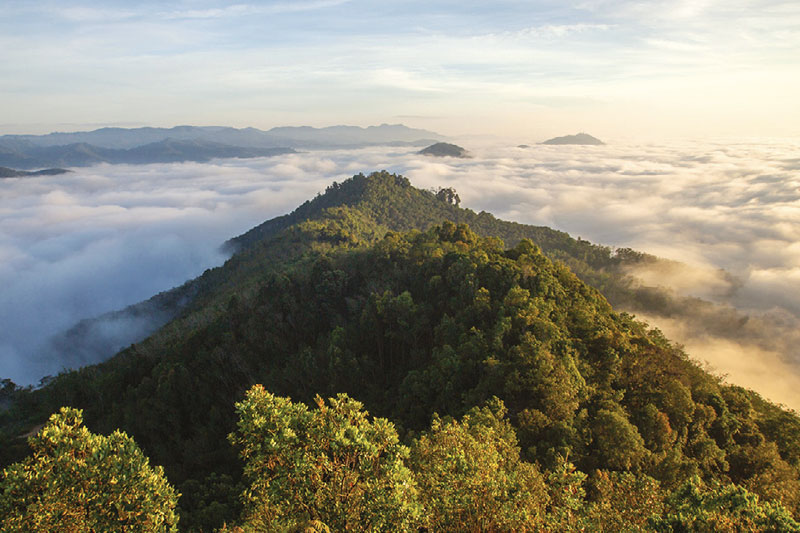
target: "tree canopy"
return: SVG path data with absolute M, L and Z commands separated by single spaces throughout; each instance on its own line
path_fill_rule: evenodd
M 544 479 L 537 467 L 521 460 L 515 432 L 505 417 L 506 410 L 501 401 L 495 398 L 484 408 L 473 408 L 459 420 L 444 420 L 435 415 L 430 430 L 416 440 L 412 449 L 411 464 L 419 484 L 420 499 L 424 509 L 423 523 L 431 531 L 444 531 L 456 524 L 463 531 L 538 531 L 545 524 L 545 510 L 548 499 Z
M 404 461 L 408 454 L 408 448 L 400 444 L 394 426 L 383 418 L 370 419 L 360 403 L 343 394 L 325 401 L 318 396 L 315 401 L 317 408 L 311 411 L 306 405 L 273 395 L 257 384 L 248 391 L 245 399 L 236 405 L 239 418 L 236 431 L 230 435 L 230 440 L 238 449 L 245 464 L 244 473 L 250 485 L 245 494 L 246 506 L 244 520 L 246 529 L 276 531 L 316 521 L 336 531 L 412 531 L 419 514 L 414 480 Z

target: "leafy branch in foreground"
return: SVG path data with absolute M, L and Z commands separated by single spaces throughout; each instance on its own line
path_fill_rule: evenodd
M 311 410 L 305 405 L 274 395 L 258 384 L 249 390 L 244 400 L 236 405 L 239 418 L 236 432 L 229 437 L 245 461 L 245 476 L 252 483 L 246 492 L 245 529 L 276 531 L 288 529 L 304 524 L 320 522 L 335 531 L 364 530 L 411 531 L 419 513 L 414 480 L 404 461 L 408 455 L 408 448 L 400 444 L 393 424 L 382 418 L 368 419 L 362 404 L 343 394 L 324 402 L 320 397 L 316 398 L 317 409 Z
M 178 516 L 175 512 L 178 495 L 166 480 L 161 467 L 152 467 L 134 441 L 124 433 L 116 431 L 109 436 L 95 435 L 82 426 L 82 410 L 63 407 L 29 442 L 34 454 L 21 462 L 10 465 L 2 474 L 0 483 L 0 530 L 8 532 L 45 531 L 56 532 L 99 531 L 158 532 L 177 531 Z

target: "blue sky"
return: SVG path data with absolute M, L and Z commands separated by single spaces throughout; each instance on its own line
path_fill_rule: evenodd
M 793 0 L 657 1 L 585 0 L 581 2 L 467 1 L 386 1 L 307 0 L 239 3 L 196 0 L 180 2 L 91 2 L 3 0 L 0 13 L 0 134 L 86 129 L 104 125 L 173 125 L 180 124 L 252 126 L 404 123 L 449 134 L 505 134 L 530 140 L 583 130 L 601 137 L 800 136 L 800 3 Z

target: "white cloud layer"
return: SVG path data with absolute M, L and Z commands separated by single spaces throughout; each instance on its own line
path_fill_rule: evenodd
M 415 155 L 411 149 L 386 148 L 294 154 L 270 158 L 165 165 L 93 167 L 62 176 L 2 180 L 0 186 L 0 304 L 0 374 L 22 382 L 38 381 L 44 367 L 50 373 L 60 370 L 56 361 L 31 371 L 37 352 L 49 337 L 83 318 L 120 308 L 177 285 L 225 259 L 217 251 L 222 242 L 273 216 L 286 213 L 324 188 L 355 173 L 383 169 L 404 173 L 417 187 L 453 186 L 459 191 L 463 206 L 491 212 L 503 219 L 554 227 L 597 243 L 633 248 L 687 263 L 688 267 L 638 272 L 647 283 L 668 286 L 682 294 L 702 296 L 762 317 L 769 333 L 737 341 L 715 337 L 695 324 L 656 323 L 688 347 L 692 356 L 709 362 L 732 381 L 753 387 L 769 398 L 800 408 L 795 382 L 800 381 L 800 349 L 790 341 L 800 326 L 800 144 L 796 141 L 687 142 L 682 144 L 610 145 L 601 147 L 484 145 L 465 139 L 461 143 L 476 156 L 471 159 L 433 159 Z M 773 337 L 785 335 L 786 342 L 776 343 Z

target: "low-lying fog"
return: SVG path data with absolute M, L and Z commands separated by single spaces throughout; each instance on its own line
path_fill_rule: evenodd
M 657 145 L 557 146 L 471 145 L 469 141 L 459 142 L 475 156 L 470 159 L 436 159 L 416 155 L 412 149 L 382 148 L 301 153 L 270 158 L 147 166 L 107 165 L 81 169 L 62 176 L 0 179 L 0 375 L 21 383 L 37 382 L 44 375 L 60 371 L 62 364 L 43 349 L 48 339 L 81 319 L 126 306 L 174 286 L 225 260 L 218 248 L 222 242 L 273 216 L 286 213 L 336 180 L 381 169 L 404 173 L 417 188 L 456 187 L 464 207 L 491 212 L 500 218 L 561 229 L 596 243 L 631 248 L 684 262 L 690 267 L 636 272 L 646 283 L 673 287 L 678 293 L 705 297 L 761 317 L 769 332 L 751 331 L 734 339 L 713 337 L 700 324 L 679 320 L 653 320 L 669 337 L 685 344 L 691 355 L 730 377 L 729 381 L 751 387 L 771 399 L 800 409 L 800 345 L 791 341 L 800 329 L 800 142 L 796 140 L 726 142 L 692 142 Z M 787 341 L 767 344 L 763 339 L 783 336 Z

